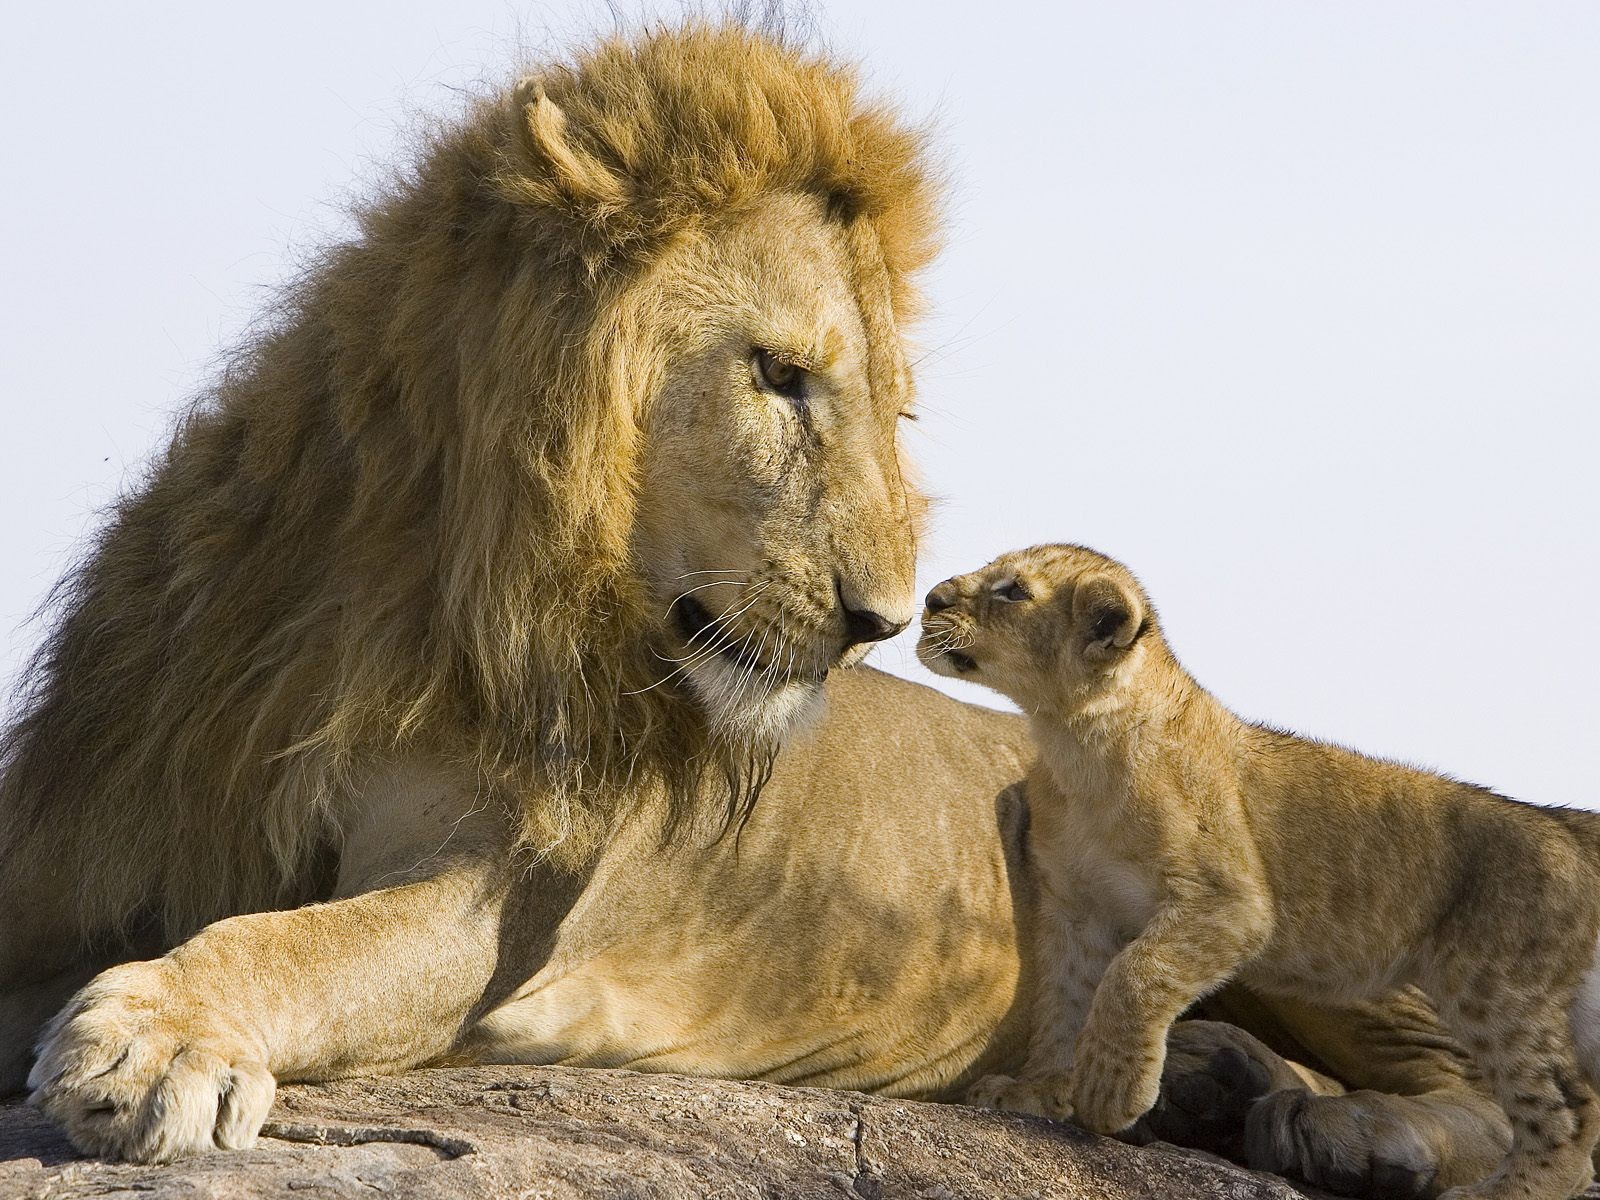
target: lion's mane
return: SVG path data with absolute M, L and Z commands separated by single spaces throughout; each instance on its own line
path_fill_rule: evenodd
M 485 797 L 516 805 L 525 844 L 583 857 L 646 790 L 688 806 L 708 766 L 736 773 L 739 748 L 717 746 L 694 707 L 656 679 L 644 642 L 649 618 L 628 544 L 641 411 L 667 360 L 650 315 L 626 303 L 627 287 L 676 234 L 771 191 L 811 192 L 880 248 L 899 310 L 913 303 L 910 277 L 932 251 L 932 193 L 918 133 L 860 98 L 850 70 L 739 26 L 693 25 L 632 40 L 618 38 L 475 105 L 462 121 L 431 139 L 408 174 L 361 211 L 358 237 L 323 254 L 180 426 L 145 480 L 120 502 L 81 564 L 56 590 L 53 621 L 0 746 L 0 869 L 45 870 L 77 881 L 76 915 L 85 936 L 153 920 L 169 942 L 224 914 L 303 901 L 319 850 L 336 842 L 338 798 L 360 771 L 387 757 L 425 750 L 475 771 Z

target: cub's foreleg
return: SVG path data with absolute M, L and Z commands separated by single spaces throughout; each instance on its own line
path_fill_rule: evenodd
M 1163 906 L 1141 934 L 1112 961 L 1095 994 L 1077 1048 L 1069 1097 L 1075 1121 L 1096 1132 L 1111 1134 L 1125 1130 L 1154 1105 L 1159 1093 L 1168 1032 L 1173 1022 L 1190 1005 L 1227 980 L 1265 945 L 1270 932 L 1270 911 L 1265 898 L 1250 892 L 1175 900 Z
M 1076 1044 L 1084 1025 L 1097 987 L 1123 942 L 1112 928 L 1073 898 L 1064 899 L 1042 888 L 1032 923 L 1032 952 L 1036 957 L 1036 980 L 1028 1056 L 1019 1078 L 996 1074 L 980 1080 L 967 1094 L 968 1104 L 1058 1118 L 1070 1117 L 1069 1086 Z

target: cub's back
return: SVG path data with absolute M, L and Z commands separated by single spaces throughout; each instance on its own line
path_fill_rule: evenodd
M 1239 774 L 1268 876 L 1276 893 L 1296 895 L 1303 904 L 1331 915 L 1358 905 L 1368 917 L 1414 928 L 1419 937 L 1447 921 L 1485 912 L 1572 911 L 1600 890 L 1600 815 L 1521 803 L 1477 786 L 1409 766 L 1261 726 L 1246 726 L 1239 757 Z

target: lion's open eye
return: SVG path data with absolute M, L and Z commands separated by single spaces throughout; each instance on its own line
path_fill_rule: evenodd
M 752 355 L 752 363 L 758 384 L 764 388 L 784 397 L 797 405 L 803 404 L 805 399 L 806 371 L 792 362 L 778 357 L 765 348 L 756 348 Z
M 1031 594 L 1019 581 L 1012 580 L 1007 583 L 995 588 L 992 593 L 996 598 L 1009 603 L 1016 603 L 1031 599 Z

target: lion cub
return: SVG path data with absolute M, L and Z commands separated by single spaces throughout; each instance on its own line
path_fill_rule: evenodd
M 1033 813 L 1030 850 L 1042 889 L 1034 937 L 1041 973 L 1030 1053 L 1020 1081 L 991 1076 L 973 1089 L 973 1102 L 1071 1118 L 1104 1134 L 1126 1129 L 1156 1101 L 1169 1026 L 1190 1004 L 1232 978 L 1259 990 L 1316 999 L 1358 999 L 1410 982 L 1424 987 L 1480 1066 L 1513 1124 L 1511 1153 L 1492 1177 L 1455 1195 L 1564 1198 L 1588 1185 L 1600 1120 L 1593 1084 L 1600 1059 L 1600 817 L 1525 805 L 1470 785 L 1242 721 L 1198 685 L 1171 654 L 1143 589 L 1125 567 L 1085 547 L 1049 545 L 1013 553 L 929 592 L 918 655 L 935 673 L 977 681 L 1012 698 L 1029 716 L 1041 758 L 1027 784 Z

